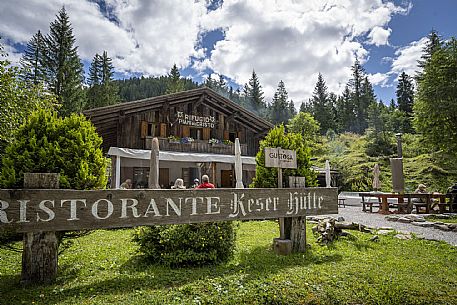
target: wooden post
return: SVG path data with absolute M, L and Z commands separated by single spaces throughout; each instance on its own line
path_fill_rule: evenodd
M 148 187 L 151 189 L 160 189 L 159 180 L 159 144 L 158 140 L 155 136 L 152 140 L 151 152 L 150 161 L 150 167 L 148 183 Z
M 288 255 L 292 253 L 293 248 L 293 244 L 291 240 L 291 218 L 280 217 L 279 220 L 280 234 L 280 238 L 273 239 L 273 248 L 276 254 L 284 255 Z M 278 166 L 278 188 L 282 188 L 282 168 Z
M 48 283 L 54 281 L 57 276 L 58 258 L 58 240 L 55 232 L 40 232 L 36 233 L 24 233 L 22 259 L 22 268 L 21 279 L 23 283 Z M 24 188 L 35 189 L 59 189 L 59 174 L 49 173 L 24 173 Z

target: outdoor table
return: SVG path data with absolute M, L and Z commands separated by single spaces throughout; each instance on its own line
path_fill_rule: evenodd
M 421 207 L 425 207 L 425 213 L 430 213 L 432 198 L 438 198 L 440 203 L 445 203 L 446 198 L 446 194 L 430 193 L 406 193 L 404 194 L 392 193 L 367 192 L 363 193 L 359 193 L 359 196 L 366 197 L 371 197 L 378 198 L 381 202 L 379 211 L 378 212 L 382 214 L 388 214 L 392 213 L 389 209 L 389 204 L 388 199 L 398 199 L 398 213 L 404 213 L 407 207 L 411 207 L 414 205 L 416 208 L 417 213 L 419 213 Z M 411 200 L 414 198 L 420 198 L 425 199 L 424 202 L 418 202 L 416 203 Z M 407 199 L 407 202 L 404 200 Z

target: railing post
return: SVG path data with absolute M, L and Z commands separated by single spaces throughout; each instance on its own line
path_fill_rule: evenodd
M 56 232 L 42 232 L 24 233 L 23 241 L 22 264 L 21 281 L 26 284 L 31 283 L 48 283 L 54 281 L 57 276 L 58 258 L 58 240 L 56 236 Z M 51 173 L 24 173 L 24 189 L 59 189 L 59 174 Z

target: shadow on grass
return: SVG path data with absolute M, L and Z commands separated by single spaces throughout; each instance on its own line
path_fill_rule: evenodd
M 153 264 L 141 255 L 133 256 L 116 270 L 112 270 L 114 275 L 110 278 L 90 281 L 86 284 L 72 283 L 70 288 L 60 289 L 66 284 L 78 278 L 78 270 L 69 265 L 59 266 L 59 276 L 54 284 L 48 285 L 27 286 L 26 290 L 19 282 L 18 277 L 12 276 L 0 277 L 0 287 L 6 288 L 1 301 L 5 301 L 9 304 L 19 304 L 37 302 L 37 295 L 46 295 L 45 304 L 56 304 L 77 296 L 89 298 L 92 294 L 103 295 L 113 295 L 132 292 L 136 290 L 147 289 L 158 290 L 172 288 L 178 288 L 197 281 L 205 282 L 211 278 L 228 277 L 243 274 L 243 281 L 255 280 L 274 274 L 291 267 L 340 262 L 343 256 L 335 253 L 318 253 L 309 248 L 306 253 L 300 253 L 287 256 L 278 256 L 268 247 L 257 247 L 244 251 L 239 251 L 236 255 L 237 259 L 225 264 L 210 266 L 179 268 L 173 268 Z M 17 292 L 27 290 L 26 294 Z

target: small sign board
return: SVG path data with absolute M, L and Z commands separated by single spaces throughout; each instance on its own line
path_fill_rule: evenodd
M 296 151 L 294 150 L 288 150 L 280 148 L 274 148 L 267 147 L 265 150 L 265 167 L 288 168 L 297 168 L 297 164 Z

